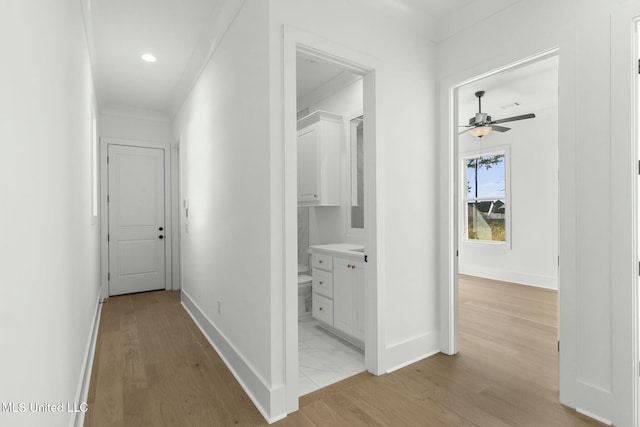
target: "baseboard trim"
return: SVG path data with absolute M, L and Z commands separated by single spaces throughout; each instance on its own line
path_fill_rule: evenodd
M 405 367 L 420 360 L 424 359 L 440 352 L 439 345 L 439 332 L 432 331 L 427 333 L 387 347 L 384 356 L 387 368 L 382 371 L 389 373 Z
M 462 265 L 459 266 L 459 273 L 466 275 L 502 281 L 524 285 L 556 290 L 558 289 L 558 284 L 557 277 L 540 275 L 495 269 L 474 266 Z
M 181 304 L 193 320 L 247 394 L 258 410 L 268 423 L 273 423 L 286 417 L 285 403 L 286 391 L 284 385 L 273 388 L 269 387 L 264 379 L 260 376 L 217 328 L 208 317 L 183 289 L 181 295 Z M 274 411 L 278 415 L 271 415 Z
M 364 342 L 345 333 L 329 325 L 319 320 L 317 326 L 325 330 L 331 334 L 335 336 L 364 351 L 365 350 L 365 346 Z
M 102 289 L 99 289 L 95 312 L 88 341 L 78 386 L 74 402 L 80 407 L 81 404 L 86 404 L 88 396 L 96 346 L 99 328 L 103 297 L 102 296 Z M 73 412 L 69 425 L 71 427 L 82 427 L 84 424 L 85 412 Z

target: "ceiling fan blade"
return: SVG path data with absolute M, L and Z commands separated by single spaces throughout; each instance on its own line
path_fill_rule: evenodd
M 531 113 L 529 114 L 528 114 L 507 118 L 491 121 L 490 124 L 496 124 L 514 121 L 529 119 L 537 117 L 534 115 L 536 114 Z
M 470 128 L 463 131 L 459 132 L 459 135 L 461 135 L 470 131 L 474 128 L 475 128 L 475 126 L 473 127 L 468 127 Z
M 467 127 L 471 128 L 476 126 L 474 125 L 460 125 L 457 127 Z
M 511 128 L 501 126 L 497 126 L 492 124 L 490 125 L 489 125 L 492 129 L 493 130 L 499 132 L 505 132 L 510 130 Z

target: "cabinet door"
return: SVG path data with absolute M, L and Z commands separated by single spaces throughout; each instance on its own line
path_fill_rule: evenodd
M 314 269 L 313 274 L 312 280 L 312 284 L 313 292 L 324 296 L 328 298 L 333 298 L 333 277 L 332 273 L 324 271 L 318 269 Z
M 320 193 L 319 182 L 320 165 L 319 162 L 319 154 L 320 147 L 319 130 L 317 126 L 312 126 L 301 131 L 298 135 L 298 160 L 297 173 L 298 195 L 298 202 L 311 202 L 319 200 Z
M 352 262 L 352 264 L 355 268 L 352 269 L 352 275 L 354 295 L 354 328 L 353 335 L 358 339 L 364 341 L 365 322 L 364 307 L 364 262 Z
M 353 266 L 355 262 L 340 258 L 334 258 L 333 264 L 334 270 L 333 308 L 334 320 L 334 327 L 339 330 L 353 336 L 354 303 L 353 272 Z
M 333 303 L 331 299 L 322 296 L 315 293 L 313 293 L 312 300 L 312 316 L 317 319 L 329 325 L 333 325 Z

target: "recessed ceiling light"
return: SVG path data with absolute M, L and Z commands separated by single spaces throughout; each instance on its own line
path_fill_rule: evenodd
M 147 62 L 153 63 L 154 62 L 157 60 L 155 56 L 149 53 L 146 53 L 141 55 L 141 59 Z

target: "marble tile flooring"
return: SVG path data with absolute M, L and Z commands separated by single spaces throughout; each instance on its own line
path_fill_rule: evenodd
M 352 376 L 365 370 L 364 352 L 356 347 L 320 328 L 317 321 L 311 317 L 299 320 L 299 392 L 301 396 Z

